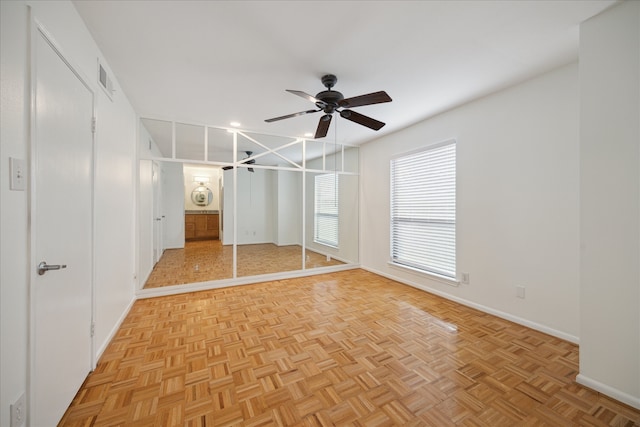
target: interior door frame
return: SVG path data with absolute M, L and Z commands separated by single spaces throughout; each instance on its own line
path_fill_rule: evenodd
M 29 126 L 30 132 L 27 153 L 29 168 L 27 207 L 28 217 L 28 255 L 29 263 L 28 282 L 29 297 L 28 301 L 29 307 L 27 385 L 27 420 L 32 419 L 35 379 L 33 374 L 35 370 L 35 317 L 35 287 L 37 271 L 36 244 L 35 215 L 37 203 L 36 172 L 36 144 L 37 140 L 36 117 L 36 86 L 38 65 L 36 43 L 41 35 L 51 48 L 92 95 L 92 114 L 95 124 L 96 116 L 96 88 L 88 82 L 91 82 L 69 58 L 52 35 L 40 21 L 35 17 L 32 9 L 28 5 L 30 42 L 29 44 L 30 72 L 29 91 L 30 95 Z M 94 126 L 91 142 L 91 170 L 90 174 L 91 196 L 91 249 L 90 284 L 91 314 L 90 325 L 91 329 L 90 340 L 90 367 L 93 372 L 97 362 L 96 358 L 95 325 L 96 299 L 95 292 L 95 216 L 95 189 L 96 139 Z

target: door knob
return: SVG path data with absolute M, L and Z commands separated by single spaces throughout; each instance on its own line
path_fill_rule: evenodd
M 64 269 L 68 266 L 64 265 L 49 265 L 45 262 L 47 261 L 43 261 L 38 265 L 38 269 L 37 271 L 39 275 L 44 275 L 47 271 L 52 270 L 57 270 Z

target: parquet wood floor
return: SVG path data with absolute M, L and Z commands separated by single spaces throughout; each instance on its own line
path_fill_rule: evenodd
M 223 246 L 220 240 L 208 240 L 185 242 L 185 249 L 166 249 L 145 283 L 145 288 L 154 288 L 174 285 L 233 278 L 233 248 L 229 245 Z M 273 244 L 254 244 L 250 245 L 239 245 L 237 250 L 238 260 L 237 272 L 239 277 L 298 270 L 302 268 L 302 247 L 297 245 L 283 246 L 277 246 Z M 306 250 L 306 268 L 312 268 L 344 264 L 334 259 L 327 261 L 325 256 L 312 251 Z
M 361 270 L 350 271 L 142 300 L 136 302 L 91 375 L 87 379 L 59 425 L 68 426 L 410 426 L 640 426 L 640 412 L 574 383 L 578 368 L 578 346 Z

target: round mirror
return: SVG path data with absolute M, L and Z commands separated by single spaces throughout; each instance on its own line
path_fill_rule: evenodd
M 192 191 L 191 198 L 194 204 L 200 206 L 207 206 L 211 203 L 213 199 L 213 195 L 212 191 L 208 188 L 203 186 L 199 186 Z

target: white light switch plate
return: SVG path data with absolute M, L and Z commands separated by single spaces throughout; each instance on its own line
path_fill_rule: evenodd
M 26 418 L 26 399 L 25 394 L 22 394 L 15 403 L 10 405 L 10 427 L 20 427 L 24 426 Z
M 10 158 L 10 189 L 14 191 L 24 191 L 26 188 L 26 175 L 25 164 L 24 159 Z

